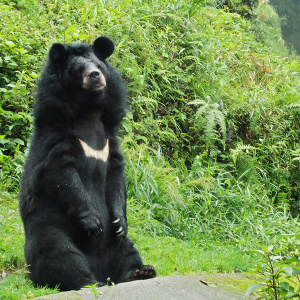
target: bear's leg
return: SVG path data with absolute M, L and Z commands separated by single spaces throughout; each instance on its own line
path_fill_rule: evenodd
M 46 239 L 41 237 L 40 241 L 35 239 L 31 241 L 27 239 L 25 246 L 25 254 L 29 270 L 28 276 L 35 284 L 43 286 L 48 286 L 52 288 L 57 287 L 62 291 L 71 290 L 78 290 L 87 285 L 92 285 L 96 283 L 100 286 L 105 284 L 97 282 L 89 267 L 89 265 L 85 256 L 65 235 L 54 235 L 49 234 Z
M 136 280 L 148 279 L 156 277 L 156 272 L 153 266 L 147 265 L 143 265 L 143 263 L 139 253 L 134 247 L 132 243 L 129 238 L 125 237 L 115 241 L 114 247 L 112 247 L 110 256 L 112 269 L 113 271 L 112 281 L 116 283 L 126 282 Z

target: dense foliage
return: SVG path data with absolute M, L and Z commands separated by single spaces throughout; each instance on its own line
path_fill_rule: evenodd
M 270 0 L 270 4 L 275 8 L 279 15 L 282 19 L 281 25 L 282 29 L 282 34 L 286 42 L 289 46 L 294 48 L 300 54 L 300 43 L 299 39 L 300 29 L 300 2 L 297 0 L 284 0 L 286 1 L 278 0 Z
M 238 16 L 212 9 L 193 10 L 193 3 L 178 2 L 170 3 L 161 11 L 161 4 L 153 2 L 151 6 L 152 15 L 145 14 L 149 6 L 134 2 L 120 10 L 121 2 L 93 5 L 92 1 L 57 3 L 31 2 L 27 8 L 21 0 L 17 7 L 25 10 L 26 14 L 1 4 L 2 15 L 8 15 L 1 31 L 1 55 L 2 69 L 1 84 L 1 145 L 2 183 L 8 190 L 17 188 L 24 152 L 31 130 L 32 118 L 33 86 L 49 45 L 55 40 L 66 42 L 77 40 L 90 40 L 100 33 L 111 36 L 117 42 L 117 51 L 113 62 L 123 74 L 128 84 L 132 108 L 123 127 L 125 149 L 134 149 L 128 152 L 128 157 L 132 159 L 134 169 L 138 167 L 136 157 L 143 156 L 140 163 L 143 168 L 160 153 L 165 165 L 162 171 L 179 177 L 178 185 L 170 182 L 170 192 L 178 193 L 178 197 L 165 193 L 165 186 L 155 201 L 153 186 L 147 202 L 150 210 L 161 203 L 162 210 L 154 214 L 153 218 L 167 224 L 171 215 L 163 211 L 169 208 L 163 203 L 202 206 L 206 198 L 216 199 L 223 218 L 227 219 L 234 207 L 250 212 L 251 201 L 245 200 L 245 208 L 241 203 L 245 190 L 249 189 L 254 199 L 264 199 L 271 207 L 282 206 L 297 216 L 299 209 L 299 64 L 271 54 L 253 38 L 251 24 Z M 223 207 L 220 192 L 223 188 L 227 194 L 224 200 L 232 197 L 238 201 L 236 207 L 233 200 Z M 145 188 L 129 193 L 132 198 L 143 199 L 139 193 L 145 194 Z M 133 172 L 128 171 L 128 185 L 131 192 Z M 155 180 L 166 185 L 165 174 Z M 152 173 L 158 164 L 153 162 Z M 177 209 L 171 207 L 172 215 Z M 189 232 L 182 229 L 174 232 Z M 44 18 L 35 18 L 40 14 Z M 191 209 L 184 209 L 186 214 Z
M 231 11 L 238 11 L 239 4 L 249 2 L 257 17 L 250 22 L 239 15 L 210 6 L 199 6 L 205 2 L 200 0 L 156 1 L 133 1 L 123 0 L 107 1 L 85 0 L 53 1 L 1 0 L 0 15 L 4 16 L 0 30 L 0 162 L 1 192 L 16 192 L 32 127 L 32 109 L 35 82 L 50 45 L 54 42 L 91 41 L 98 35 L 107 35 L 115 41 L 117 49 L 111 61 L 122 73 L 127 83 L 131 108 L 122 127 L 122 142 L 127 161 L 127 181 L 129 204 L 129 222 L 133 233 L 148 233 L 180 239 L 202 249 L 212 249 L 216 243 L 234 245 L 244 250 L 269 241 L 276 235 L 284 235 L 296 231 L 299 211 L 300 181 L 299 175 L 300 159 L 300 65 L 298 60 L 281 56 L 288 53 L 282 41 L 278 17 L 267 3 L 257 5 L 257 1 L 226 1 L 233 5 Z M 240 264 L 235 270 L 241 271 Z M 7 249 L 6 243 L 1 249 Z
M 215 0 L 216 5 L 221 7 L 226 8 L 231 12 L 235 12 L 248 19 L 250 19 L 254 17 L 254 11 L 255 7 L 259 4 L 259 0 Z

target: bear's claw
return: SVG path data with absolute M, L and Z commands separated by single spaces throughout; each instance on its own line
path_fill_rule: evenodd
M 126 236 L 127 232 L 128 232 L 127 225 L 125 219 L 121 217 L 122 218 L 117 218 L 113 221 L 112 222 L 114 230 L 114 231 L 117 237 L 122 237 Z
M 149 265 L 145 265 L 140 269 L 136 269 L 132 271 L 132 275 L 126 280 L 128 281 L 141 280 L 150 279 L 156 277 L 156 272 L 153 266 Z

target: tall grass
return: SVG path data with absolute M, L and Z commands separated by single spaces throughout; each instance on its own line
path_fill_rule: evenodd
M 191 170 L 180 175 L 176 169 L 170 167 L 164 158 L 158 152 L 156 157 L 150 156 L 145 147 L 139 147 L 128 156 L 127 174 L 130 222 L 135 230 L 171 236 L 185 240 L 200 243 L 220 242 L 238 246 L 244 249 L 256 247 L 261 243 L 268 244 L 275 235 L 285 235 L 295 231 L 298 223 L 290 218 L 288 211 L 285 207 L 275 207 L 267 193 L 261 190 L 260 184 L 235 179 L 233 172 L 229 172 L 216 163 L 204 166 L 202 157 L 196 157 Z M 136 215 L 142 222 L 135 222 Z

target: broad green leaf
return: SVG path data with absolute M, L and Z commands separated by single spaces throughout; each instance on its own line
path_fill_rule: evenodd
M 14 84 L 7 84 L 8 87 L 16 88 L 16 85 Z
M 20 54 L 26 53 L 27 51 L 23 48 L 19 48 L 21 49 L 18 49 Z
M 251 250 L 251 252 L 258 253 L 259 254 L 263 254 L 264 256 L 265 252 L 261 250 Z
M 284 299 L 286 299 L 299 298 L 299 294 L 296 294 L 292 292 L 288 292 L 285 296 Z
M 24 141 L 20 139 L 14 139 L 14 143 L 15 142 L 21 145 L 24 145 Z
M 276 255 L 278 253 L 286 249 L 284 248 L 280 248 L 278 249 L 274 249 L 273 253 Z
M 8 139 L 0 139 L 0 143 L 3 144 L 11 143 L 10 142 L 10 140 Z
M 289 264 L 293 262 L 300 262 L 300 260 L 297 258 L 289 258 L 291 259 L 286 259 L 281 262 L 281 264 Z
M 12 48 L 16 46 L 15 45 L 12 41 L 6 41 L 6 44 L 10 47 L 8 48 Z
M 262 286 L 262 284 L 257 284 L 250 286 L 247 290 L 244 295 L 244 298 L 250 295 L 254 292 L 261 288 Z
M 282 258 L 282 256 L 272 256 L 271 259 L 272 261 L 281 260 Z
M 300 275 L 300 269 L 298 268 L 293 268 L 293 274 L 298 275 Z
M 282 267 L 283 272 L 289 275 L 290 276 L 292 276 L 293 272 L 293 268 L 288 266 L 283 266 L 285 267 Z
M 23 96 L 28 92 L 25 88 L 21 88 L 19 91 L 19 93 Z
M 264 244 L 263 246 L 263 250 L 265 254 L 268 254 L 269 252 L 268 246 L 267 248 Z
M 294 290 L 292 286 L 289 286 L 291 285 L 287 282 L 280 282 L 280 287 L 287 292 L 291 291 L 293 292 Z

